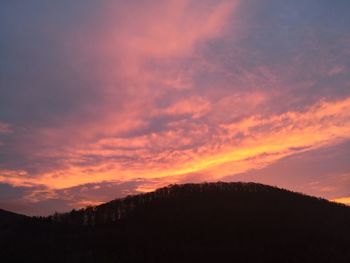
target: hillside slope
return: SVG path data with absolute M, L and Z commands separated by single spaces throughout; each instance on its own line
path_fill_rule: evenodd
M 210 184 L 197 184 L 175 185 L 160 189 L 154 192 L 120 199 L 98 206 L 35 220 L 27 225 L 21 233 L 17 233 L 17 238 L 21 240 L 13 248 L 5 244 L 0 245 L 10 251 L 21 251 L 21 253 L 6 253 L 7 259 L 29 259 L 38 261 L 63 262 L 350 262 L 350 208 L 323 200 L 264 185 L 251 183 L 212 183 Z
M 24 220 L 28 219 L 28 217 L 24 215 L 17 214 L 12 212 L 1 209 L 0 210 L 0 225 L 3 224 L 5 224 L 11 222 Z

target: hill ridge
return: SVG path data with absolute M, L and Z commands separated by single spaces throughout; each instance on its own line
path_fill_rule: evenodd
M 115 222 L 122 219 L 135 209 L 138 205 L 144 205 L 153 201 L 162 200 L 164 201 L 168 199 L 180 197 L 182 198 L 191 197 L 194 195 L 206 194 L 243 193 L 264 193 L 287 194 L 291 196 L 291 197 L 303 199 L 313 202 L 317 202 L 336 207 L 348 207 L 344 205 L 329 201 L 325 199 L 308 195 L 269 185 L 251 182 L 213 182 L 177 184 L 172 184 L 162 187 L 150 192 L 137 194 L 115 199 L 105 203 L 95 206 L 91 206 L 65 213 L 56 213 L 48 217 L 49 220 L 57 222 L 62 222 L 70 224 L 92 225 Z
M 326 200 L 266 185 L 253 183 L 229 183 L 220 182 L 214 183 L 174 185 L 167 186 L 150 193 L 144 193 L 114 200 L 99 206 L 86 208 L 44 218 L 32 218 L 22 221 L 10 221 L 4 225 L 0 225 L 0 257 L 3 262 L 107 262 L 119 262 L 123 263 L 140 262 L 291 262 L 350 263 L 350 252 L 348 248 L 350 241 L 350 207 L 330 202 Z

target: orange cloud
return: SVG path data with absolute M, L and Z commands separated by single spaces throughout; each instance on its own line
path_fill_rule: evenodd
M 194 124 L 175 122 L 170 129 L 137 137 L 125 138 L 104 138 L 97 142 L 77 148 L 67 148 L 68 156 L 62 168 L 52 172 L 48 172 L 32 177 L 24 173 L 16 175 L 15 173 L 0 175 L 0 180 L 14 185 L 25 184 L 42 184 L 52 188 L 66 188 L 88 183 L 95 182 L 119 180 L 123 181 L 138 178 L 164 178 L 181 181 L 183 176 L 195 173 L 200 175 L 200 180 L 217 180 L 225 176 L 243 172 L 252 169 L 262 168 L 280 159 L 289 155 L 338 143 L 350 138 L 350 98 L 341 101 L 331 102 L 321 102 L 302 112 L 287 112 L 279 115 L 265 116 L 256 115 L 234 123 L 223 124 L 215 128 L 215 132 L 209 133 L 209 124 Z
M 251 70 L 245 65 L 240 66 L 236 75 L 226 69 L 203 57 L 199 50 L 201 45 L 205 42 L 224 35 L 226 26 L 235 14 L 237 1 L 214 1 L 203 5 L 183 0 L 173 0 L 154 4 L 140 5 L 112 5 L 104 8 L 100 28 L 90 28 L 67 41 L 75 52 L 71 59 L 72 70 L 85 76 L 89 74 L 93 75 L 101 102 L 94 105 L 83 105 L 82 114 L 70 115 L 57 125 L 40 126 L 32 133 L 18 138 L 14 147 L 24 157 L 29 168 L 0 169 L 0 182 L 21 186 L 43 185 L 53 189 L 64 189 L 84 184 L 108 181 L 126 181 L 141 177 L 152 182 L 138 186 L 138 191 L 146 191 L 163 184 L 181 182 L 191 177 L 197 180 L 216 180 L 252 169 L 259 169 L 289 155 L 338 143 L 350 139 L 350 98 L 336 101 L 320 101 L 300 111 L 293 110 L 276 114 L 267 112 L 263 106 L 276 102 L 271 98 L 274 92 L 267 88 L 281 85 L 279 78 L 267 66 Z M 205 74 L 217 73 L 214 86 L 209 92 L 205 92 L 206 84 Z M 0 123 L 0 134 L 12 131 L 8 125 Z M 329 73 L 336 76 L 341 70 L 336 68 Z M 259 87 L 260 92 L 252 91 L 249 86 Z M 85 69 L 90 65 L 94 65 L 93 70 Z M 238 82 L 231 85 L 232 77 Z M 220 83 L 221 76 L 227 81 Z

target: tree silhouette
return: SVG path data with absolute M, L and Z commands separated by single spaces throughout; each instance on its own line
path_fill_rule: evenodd
M 247 183 L 217 183 L 171 185 L 152 192 L 119 199 L 94 207 L 91 206 L 66 213 L 56 213 L 49 217 L 40 217 L 30 218 L 0 212 L 0 257 L 3 262 L 157 262 L 350 262 L 350 251 L 347 246 L 350 242 L 350 208 L 321 199 L 261 184 Z

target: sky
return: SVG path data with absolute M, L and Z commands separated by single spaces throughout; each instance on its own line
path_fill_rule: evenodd
M 115 1 L 105 0 L 48 1 L 44 0 L 17 1 L 5 0 L 0 2 L 0 208 L 30 215 L 45 215 L 97 204 L 128 195 L 150 191 L 169 184 L 194 182 L 231 181 L 248 181 L 264 183 L 344 203 L 350 203 L 350 1 L 346 0 L 166 0 Z

